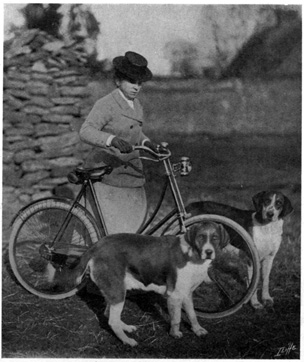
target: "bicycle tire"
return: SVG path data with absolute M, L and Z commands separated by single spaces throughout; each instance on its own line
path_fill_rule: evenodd
M 41 253 L 42 248 L 54 239 L 55 236 L 72 206 L 72 202 L 65 199 L 48 198 L 36 202 L 22 209 L 16 217 L 12 225 L 12 229 L 9 244 L 9 259 L 11 268 L 19 283 L 29 292 L 40 297 L 48 299 L 63 299 L 72 296 L 84 286 L 85 282 L 77 286 L 68 287 L 62 286 L 58 287 L 49 280 L 50 272 L 60 272 L 61 269 L 56 269 L 57 264 L 52 261 L 45 259 Z M 83 206 L 77 204 L 71 211 L 71 218 L 59 244 L 56 244 L 57 252 L 57 256 L 61 259 L 71 260 L 71 264 L 89 247 L 100 239 L 101 235 L 91 214 L 88 213 Z M 58 249 L 60 247 L 63 252 Z
M 185 225 L 187 228 L 197 223 L 205 221 L 209 221 L 222 224 L 226 227 L 230 228 L 240 235 L 244 241 L 251 256 L 251 260 L 253 269 L 253 275 L 248 288 L 244 294 L 231 305 L 226 309 L 218 311 L 208 310 L 202 310 L 201 305 L 195 305 L 196 315 L 201 318 L 210 319 L 223 318 L 235 313 L 242 308 L 242 306 L 248 302 L 257 288 L 259 280 L 260 269 L 260 265 L 258 253 L 256 248 L 251 237 L 247 231 L 241 226 L 232 220 L 226 217 L 219 215 L 215 215 L 210 214 L 206 215 L 198 215 L 190 218 L 185 221 Z M 170 234 L 177 235 L 181 233 L 179 225 L 170 232 Z M 206 285 L 202 286 L 202 294 L 204 294 L 204 290 L 206 289 Z

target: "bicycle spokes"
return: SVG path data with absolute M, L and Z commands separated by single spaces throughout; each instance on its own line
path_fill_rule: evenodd
M 86 213 L 80 208 L 75 208 L 71 209 L 70 204 L 53 199 L 38 202 L 24 210 L 21 216 L 16 220 L 11 237 L 10 248 L 10 260 L 13 271 L 20 283 L 29 291 L 39 296 L 51 299 L 60 299 L 72 295 L 77 291 L 76 286 L 58 286 L 56 282 L 56 275 L 65 269 L 73 268 L 78 262 L 81 256 L 98 238 L 95 227 L 88 218 Z M 65 228 L 62 228 L 62 224 L 67 218 L 67 214 L 69 221 Z M 59 233 L 58 230 L 64 231 Z

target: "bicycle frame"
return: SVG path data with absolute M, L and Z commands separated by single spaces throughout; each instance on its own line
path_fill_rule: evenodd
M 158 158 L 154 159 L 143 157 L 139 157 L 141 158 L 150 160 L 156 162 L 162 161 L 164 164 L 166 175 L 166 180 L 159 200 L 151 216 L 137 232 L 139 234 L 152 235 L 172 218 L 172 221 L 167 226 L 166 230 L 178 219 L 181 232 L 186 232 L 185 221 L 188 215 L 187 215 L 184 204 L 176 179 L 175 173 L 181 169 L 181 164 L 179 163 L 172 165 L 170 158 L 171 154 L 169 150 L 167 154 L 160 155 L 143 146 L 139 146 L 134 149 L 145 150 Z M 97 215 L 106 235 L 108 235 L 107 227 L 100 207 L 94 187 L 91 179 L 85 179 L 82 184 L 81 188 L 71 206 L 70 211 L 79 204 L 82 198 L 86 199 L 85 195 L 88 188 L 92 196 L 94 205 L 97 211 Z M 147 229 L 154 219 L 160 208 L 164 199 L 168 184 L 169 184 L 176 207 L 176 208 L 172 210 L 154 226 L 147 230 Z M 61 227 L 53 241 L 49 247 L 51 248 L 61 237 L 65 230 L 65 229 L 69 222 L 72 215 L 69 211 Z M 167 144 L 162 144 L 162 147 L 166 148 Z
M 178 219 L 181 231 L 186 233 L 185 220 L 188 215 L 186 212 L 183 200 L 176 179 L 175 173 L 177 169 L 177 167 L 174 171 L 174 165 L 171 164 L 170 158 L 166 158 L 161 161 L 163 161 L 166 173 L 166 181 L 163 188 L 159 201 L 154 211 L 151 216 L 147 221 L 138 231 L 138 233 L 146 234 L 151 235 L 164 225 L 164 224 L 174 216 L 176 216 L 172 221 L 167 227 L 167 228 Z M 169 183 L 172 194 L 176 207 L 163 218 L 152 228 L 144 232 L 151 223 L 157 214 L 161 206 L 163 200 Z
M 72 204 L 70 209 L 67 215 L 64 220 L 62 225 L 57 234 L 52 242 L 49 246 L 51 248 L 60 239 L 64 232 L 72 216 L 71 212 L 70 212 L 75 206 L 80 204 L 80 201 L 85 194 L 86 192 L 87 187 L 89 187 L 89 189 L 92 195 L 96 208 L 97 208 L 99 220 L 103 228 L 106 235 L 108 234 L 106 226 L 100 207 L 96 194 L 95 190 L 93 186 L 93 182 L 89 179 L 83 181 L 83 183 L 81 188 L 73 203 Z M 86 206 L 85 209 L 87 211 Z M 84 199 L 86 199 L 85 196 Z

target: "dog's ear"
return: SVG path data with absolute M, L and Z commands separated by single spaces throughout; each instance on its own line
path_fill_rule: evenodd
M 195 224 L 191 226 L 187 229 L 185 236 L 185 240 L 186 240 L 188 244 L 192 246 L 196 236 L 197 231 L 199 227 L 199 225 L 197 224 Z
M 261 210 L 262 200 L 265 194 L 265 191 L 261 191 L 263 192 L 260 192 L 252 197 L 252 200 L 256 211 L 259 212 Z
M 289 199 L 284 195 L 283 194 L 284 198 L 284 203 L 283 208 L 280 214 L 281 219 L 282 218 L 288 215 L 293 212 L 294 209 L 293 208 Z
M 184 236 L 186 241 L 190 246 L 193 252 L 197 253 L 199 256 L 201 252 L 198 246 L 195 242 L 196 236 L 200 226 L 198 224 L 194 224 L 187 229 L 187 231 Z
M 230 241 L 230 238 L 228 233 L 224 226 L 221 224 L 217 224 L 218 229 L 220 237 L 220 241 L 219 245 L 221 249 L 222 249 L 228 245 Z

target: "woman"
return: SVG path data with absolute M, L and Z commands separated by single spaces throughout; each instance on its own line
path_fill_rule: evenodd
M 112 174 L 104 176 L 102 183 L 98 182 L 94 184 L 100 206 L 104 216 L 108 234 L 120 232 L 136 232 L 144 221 L 147 209 L 146 197 L 144 188 L 145 178 L 142 163 L 139 157 L 139 151 L 133 151 L 133 145 L 145 145 L 156 151 L 156 147 L 143 132 L 143 110 L 137 96 L 142 87 L 142 83 L 152 79 L 152 74 L 148 67 L 148 62 L 144 57 L 137 53 L 129 51 L 123 56 L 116 57 L 113 61 L 114 71 L 114 80 L 116 89 L 96 102 L 80 130 L 80 136 L 81 140 L 94 146 L 83 166 L 92 168 L 110 164 L 113 168 Z

